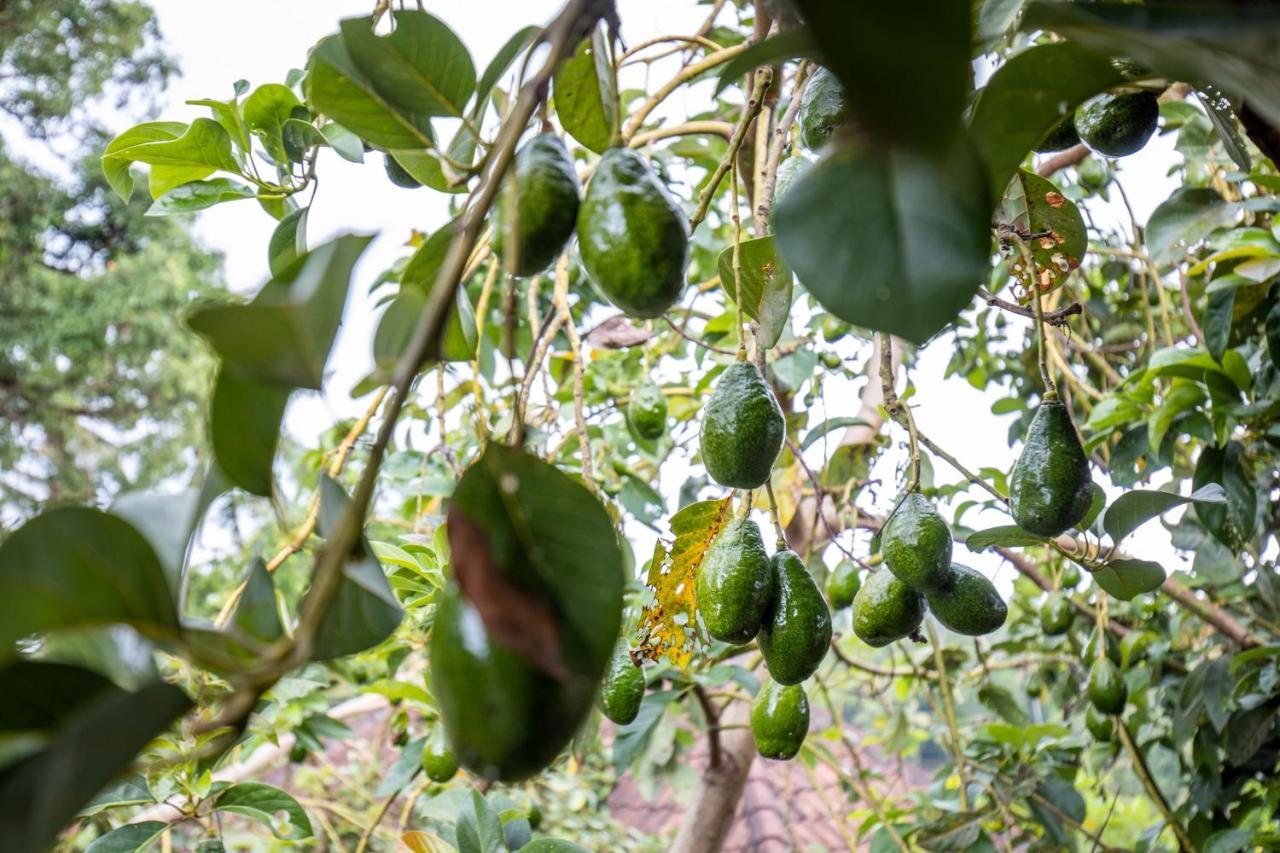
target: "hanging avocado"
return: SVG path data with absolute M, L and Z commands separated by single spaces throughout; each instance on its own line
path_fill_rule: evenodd
M 861 579 L 856 566 L 849 560 L 841 560 L 832 571 L 828 579 L 826 588 L 828 601 L 831 608 L 837 610 L 850 607 L 861 585 Z
M 661 389 L 651 379 L 647 379 L 632 390 L 627 405 L 627 419 L 632 428 L 640 438 L 650 441 L 658 439 L 665 433 L 668 410 L 666 398 Z
M 1127 700 L 1127 688 L 1120 670 L 1109 658 L 1104 655 L 1097 658 L 1090 669 L 1088 684 L 1088 695 L 1094 707 L 1101 713 L 1107 715 L 1118 715 L 1123 713 Z
M 804 88 L 798 117 L 799 141 L 804 148 L 816 152 L 829 141 L 837 129 L 847 119 L 848 111 L 843 89 L 835 75 L 825 68 L 818 67 Z
M 886 566 L 900 580 L 912 587 L 922 591 L 942 583 L 949 578 L 951 566 L 952 538 L 948 525 L 930 501 L 917 492 L 910 492 L 904 496 L 883 529 L 881 536 L 881 548 Z
M 1066 408 L 1054 392 L 1048 392 L 1039 406 L 1028 431 L 1023 449 L 1009 476 L 1009 500 L 1012 516 L 1020 528 L 1042 536 L 1056 536 L 1084 519 L 1092 503 L 1092 485 L 1088 461 Z
M 738 361 L 729 366 L 721 376 L 704 409 L 700 438 L 701 457 L 710 477 L 719 484 L 735 488 L 753 489 L 761 486 L 768 479 L 785 437 L 785 421 L 777 400 L 753 363 Z
M 514 212 L 514 224 L 500 223 L 498 237 L 502 245 L 508 238 L 507 229 L 514 227 L 517 239 L 517 259 L 513 269 L 516 276 L 528 276 L 541 272 L 553 263 L 573 234 L 580 204 L 580 185 L 574 165 L 562 140 L 553 133 L 545 132 L 536 135 L 521 147 L 515 158 L 513 181 L 506 188 L 515 194 L 515 200 L 509 200 L 503 212 Z
M 618 725 L 626 725 L 633 721 L 638 714 L 645 690 L 645 678 L 642 669 L 633 662 L 624 645 L 620 644 L 611 660 L 601 688 L 600 701 L 601 709 L 605 716 Z
M 676 201 L 638 152 L 623 148 L 610 148 L 600 159 L 578 212 L 577 229 L 582 262 L 592 282 L 604 297 L 631 317 L 656 318 L 674 304 L 685 288 L 684 274 L 688 261 L 688 225 Z
M 1156 130 L 1159 114 L 1159 104 L 1156 94 L 1144 91 L 1127 94 L 1100 94 L 1083 103 L 1075 112 L 1074 125 L 1080 139 L 1091 149 L 1108 156 L 1121 157 L 1135 153 L 1144 147 Z
M 729 522 L 708 549 L 697 574 L 696 587 L 698 610 L 710 635 L 720 641 L 737 644 L 747 643 L 759 632 L 770 591 L 771 578 L 769 562 L 758 526 L 750 519 L 736 518 Z
M 1085 723 L 1086 727 L 1096 741 L 1109 742 L 1114 737 L 1115 729 L 1114 722 L 1110 717 L 1099 712 L 1091 703 L 1086 709 Z
M 919 629 L 925 612 L 924 601 L 921 596 L 886 569 L 870 573 L 857 593 L 852 606 L 854 632 L 864 642 L 874 647 L 880 647 L 913 634 Z
M 1007 617 L 1007 606 L 990 580 L 975 570 L 958 564 L 951 567 L 947 577 L 942 583 L 926 591 L 925 595 L 930 610 L 940 623 L 956 633 L 972 636 L 986 635 L 998 630 L 1004 623 Z
M 772 592 L 757 639 L 767 667 L 774 680 L 783 685 L 798 684 L 814 673 L 827 653 L 832 634 L 831 616 L 826 603 L 804 564 L 796 553 L 790 550 L 781 550 L 771 558 L 770 565 L 773 578 Z
M 765 680 L 753 702 L 750 717 L 750 726 L 759 754 L 767 759 L 786 760 L 793 758 L 799 751 L 807 735 L 810 722 L 810 711 L 807 697 L 800 685 L 781 686 L 772 680 Z
M 1039 611 L 1042 631 L 1049 636 L 1059 636 L 1068 632 L 1074 618 L 1074 610 L 1068 599 L 1060 593 L 1053 593 L 1045 600 Z
M 421 761 L 423 769 L 430 780 L 437 783 L 445 783 L 454 777 L 458 769 L 458 764 L 442 727 L 437 727 L 424 743 Z
M 1079 144 L 1080 138 L 1074 126 L 1074 114 L 1068 114 L 1058 121 L 1041 142 L 1033 150 L 1037 153 L 1050 153 L 1064 150 Z

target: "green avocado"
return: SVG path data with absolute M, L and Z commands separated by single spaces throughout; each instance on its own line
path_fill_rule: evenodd
M 1058 121 L 1041 142 L 1033 150 L 1038 153 L 1050 153 L 1064 150 L 1079 144 L 1080 138 L 1075 127 L 1073 114 L 1068 114 Z
M 680 207 L 640 154 L 627 148 L 611 148 L 602 156 L 589 183 L 576 220 L 581 259 L 591 281 L 606 299 L 632 317 L 651 318 L 661 315 L 679 298 L 685 287 L 685 270 L 688 263 L 688 225 Z
M 767 759 L 786 760 L 793 758 L 799 751 L 807 735 L 810 722 L 810 711 L 807 697 L 802 687 L 798 685 L 783 686 L 772 680 L 766 680 L 753 702 L 750 715 L 750 726 L 759 754 Z
M 412 176 L 391 154 L 387 153 L 384 158 L 384 165 L 387 176 L 392 183 L 400 188 L 413 189 L 423 187 L 422 183 Z
M 812 675 L 826 655 L 832 636 L 831 616 L 826 603 L 803 562 L 793 550 L 781 550 L 771 558 L 770 563 L 773 578 L 772 591 L 758 637 L 759 646 L 770 674 L 775 681 L 784 685 L 797 684 Z
M 1044 681 L 1039 671 L 1034 671 L 1028 676 L 1024 686 L 1024 694 L 1031 698 L 1038 698 L 1042 693 L 1044 689 Z
M 738 361 L 729 366 L 721 376 L 704 409 L 700 438 L 701 457 L 711 478 L 717 483 L 734 488 L 753 489 L 762 486 L 768 479 L 785 437 L 785 422 L 779 403 L 753 363 Z
M 811 151 L 817 151 L 829 141 L 836 130 L 847 118 L 848 112 L 843 89 L 835 75 L 825 68 L 819 67 L 810 78 L 803 93 L 798 118 L 800 144 Z
M 1159 113 L 1158 99 L 1155 94 L 1146 91 L 1118 95 L 1106 93 L 1100 94 L 1084 102 L 1075 112 L 1074 125 L 1080 139 L 1090 148 L 1107 156 L 1120 157 L 1135 153 L 1143 148 L 1156 130 Z
M 1055 592 L 1047 598 L 1040 608 L 1040 619 L 1043 632 L 1050 636 L 1057 636 L 1065 634 L 1069 629 L 1074 619 L 1074 609 L 1066 597 Z
M 697 574 L 696 589 L 698 608 L 708 632 L 713 638 L 727 643 L 742 644 L 749 642 L 760 630 L 771 589 L 771 569 L 759 529 L 755 522 L 744 518 L 735 518 L 726 525 L 708 549 Z
M 861 585 L 861 578 L 856 566 L 849 560 L 841 560 L 832 571 L 828 579 L 826 589 L 830 607 L 837 610 L 849 607 L 852 603 Z
M 1078 586 L 1081 580 L 1081 576 L 1079 568 L 1073 563 L 1068 562 L 1064 566 L 1059 578 L 1060 584 L 1063 589 L 1073 589 Z
M 948 579 L 951 567 L 952 537 L 946 522 L 929 501 L 917 492 L 910 492 L 904 496 L 881 532 L 881 548 L 886 566 L 898 578 L 915 589 L 924 590 L 942 583 Z
M 1127 689 L 1121 671 L 1107 656 L 1100 656 L 1095 661 L 1090 670 L 1088 682 L 1088 697 L 1099 713 L 1107 715 L 1117 715 L 1123 713 L 1127 700 Z
M 518 250 L 513 272 L 518 276 L 529 276 L 543 271 L 555 261 L 573 234 L 580 204 L 580 185 L 574 165 L 562 140 L 555 133 L 544 132 L 536 135 L 521 147 L 515 158 L 514 180 L 508 183 L 508 190 L 516 195 L 503 209 L 514 213 Z M 499 230 L 504 231 L 508 226 L 504 224 Z
M 309 754 L 309 750 L 304 744 L 296 739 L 289 751 L 288 759 L 290 763 L 299 764 L 307 760 Z
M 661 389 L 651 380 L 646 380 L 631 391 L 627 406 L 627 418 L 632 428 L 640 438 L 651 441 L 658 439 L 665 433 L 668 410 L 666 398 Z
M 616 724 L 625 725 L 633 721 L 638 713 L 646 686 L 643 670 L 633 662 L 625 647 L 621 643 L 611 660 L 601 688 L 600 704 L 603 714 Z
M 1092 704 L 1086 707 L 1085 722 L 1086 727 L 1096 741 L 1109 742 L 1113 738 L 1115 730 L 1114 723 L 1110 717 L 1100 713 Z
M 1280 301 L 1269 312 L 1265 321 L 1265 336 L 1268 350 L 1273 366 L 1280 368 Z
M 1088 461 L 1066 408 L 1053 392 L 1049 392 L 1039 406 L 1027 433 L 1024 447 L 1009 476 L 1009 503 L 1014 520 L 1022 529 L 1044 536 L 1055 536 L 1080 522 L 1088 512 L 1092 501 L 1092 485 Z
M 432 781 L 438 783 L 446 783 L 456 775 L 458 768 L 458 764 L 442 727 L 437 727 L 424 743 L 421 760 L 421 765 L 427 776 Z
M 913 634 L 919 629 L 925 613 L 924 601 L 921 596 L 886 569 L 870 573 L 857 593 L 852 606 L 853 632 L 868 645 L 880 647 Z
M 989 634 L 999 629 L 1007 619 L 1007 606 L 989 579 L 973 569 L 958 564 L 952 566 L 946 580 L 925 592 L 929 607 L 939 622 L 954 632 L 970 636 L 979 636 Z

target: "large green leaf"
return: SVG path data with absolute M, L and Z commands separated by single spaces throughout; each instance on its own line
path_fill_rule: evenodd
M 590 36 L 582 41 L 573 55 L 556 70 L 553 80 L 553 89 L 556 114 L 567 133 L 591 151 L 602 153 L 609 147 L 618 119 L 614 95 L 615 82 L 608 51 L 607 38 L 602 27 L 597 27 Z
M 392 106 L 374 87 L 352 60 L 340 35 L 333 35 L 321 40 L 312 52 L 305 84 L 308 101 L 313 108 L 373 145 L 386 149 L 409 149 L 432 147 L 434 143 L 428 116 L 405 113 Z
M 258 87 L 248 96 L 243 105 L 243 115 L 246 126 L 257 135 L 270 155 L 279 163 L 287 160 L 283 137 L 285 123 L 292 117 L 294 109 L 302 105 L 291 88 L 278 83 L 269 83 Z
M 1222 448 L 1210 446 L 1203 448 L 1193 476 L 1193 486 L 1198 490 L 1212 484 L 1219 484 L 1225 492 L 1225 502 L 1197 504 L 1196 513 L 1207 529 L 1221 542 L 1236 553 L 1249 541 L 1255 529 L 1258 494 L 1245 462 L 1245 448 L 1239 441 L 1231 440 Z
M 1280 7 L 1262 0 L 1232 4 L 1228 14 L 1217 4 L 1175 4 L 1067 3 L 1039 0 L 1028 5 L 1021 24 L 1022 31 L 1049 30 L 1110 55 L 1126 56 L 1170 78 L 1198 84 L 1211 83 L 1230 96 L 1247 95 L 1250 105 L 1274 125 L 1280 125 L 1280 91 L 1275 84 L 1280 77 Z
M 169 828 L 169 824 L 159 821 L 147 821 L 139 823 L 123 825 L 97 838 L 86 848 L 85 853 L 141 853 L 146 850 Z
M 90 508 L 66 507 L 48 511 L 29 521 L 0 544 L 0 658 L 11 655 L 14 642 L 28 635 L 56 628 L 111 623 L 130 624 L 149 636 L 170 637 L 179 624 L 171 593 L 158 557 L 146 539 L 124 519 Z
M 102 161 L 104 175 L 114 191 L 127 202 L 132 197 L 133 181 L 130 168 L 135 159 L 129 154 L 132 149 L 149 143 L 171 141 L 180 138 L 188 126 L 180 122 L 156 121 L 137 125 L 115 137 L 105 148 Z
M 778 252 L 773 238 L 767 236 L 744 241 L 739 244 L 739 264 L 742 282 L 742 290 L 740 295 L 733 267 L 733 247 L 726 248 L 719 256 L 717 265 L 722 286 L 735 303 L 739 302 L 745 314 L 759 322 L 763 333 L 761 342 L 767 347 L 773 347 L 785 329 L 792 302 L 793 282 L 792 272 Z
M 970 302 L 987 273 L 990 211 L 984 173 L 976 155 L 966 143 L 941 159 L 905 152 L 842 149 L 834 152 L 798 178 L 778 203 L 775 218 L 778 246 L 800 281 L 828 311 L 851 323 L 900 336 L 920 344 L 947 324 Z
M 813 38 L 807 28 L 795 28 L 786 30 L 749 46 L 726 63 L 720 71 L 714 95 L 718 96 L 724 89 L 740 80 L 759 66 L 775 64 L 795 58 L 812 56 L 816 51 Z
M 1227 203 L 1215 190 L 1198 187 L 1181 187 L 1155 209 L 1149 219 L 1145 235 L 1146 247 L 1153 260 L 1162 265 L 1176 262 L 1192 247 L 1218 229 L 1233 223 L 1240 210 L 1239 204 Z
M 455 836 L 459 853 L 501 853 L 507 849 L 501 819 L 480 792 L 472 789 L 468 799 L 459 811 L 455 825 Z
M 1127 601 L 1139 595 L 1159 588 L 1166 576 L 1164 569 L 1155 562 L 1137 559 L 1123 558 L 1112 560 L 1093 572 L 1093 578 L 1100 587 L 1116 598 Z
M 252 494 L 266 496 L 272 493 L 271 471 L 283 419 L 290 395 L 289 387 L 261 382 L 243 375 L 232 366 L 222 365 L 215 382 L 210 408 L 210 439 L 215 459 L 230 483 Z
M 1024 530 L 1016 525 L 1005 525 L 971 533 L 964 539 L 964 543 L 969 550 L 976 552 L 984 551 L 994 547 L 1026 547 L 1046 544 L 1049 539 Z
M 1016 249 L 1009 263 L 1012 272 L 1027 293 L 1031 293 L 1033 284 L 1043 293 L 1048 293 L 1064 283 L 1083 258 L 1088 244 L 1084 219 L 1074 203 L 1065 197 L 1054 183 L 1027 170 L 1019 170 L 1006 188 L 999 212 L 1001 223 L 1015 228 L 1019 233 L 1034 235 L 1027 243 L 1035 268 L 1034 272 L 1026 266 Z
M 1014 56 L 998 69 L 980 92 L 969 123 L 973 136 L 987 163 L 993 195 L 1001 193 L 1025 157 L 1063 116 L 1069 115 L 1080 103 L 1108 87 L 1120 83 L 1123 78 L 1106 56 L 1070 42 L 1032 47 Z
M 209 494 L 207 490 L 192 488 L 173 493 L 156 491 L 128 492 L 120 495 L 111 506 L 110 512 L 127 520 L 151 545 L 164 571 L 170 587 L 175 593 L 179 590 L 188 543 L 196 525 L 215 494 Z
M 1148 446 L 1153 453 L 1158 453 L 1166 435 L 1174 420 L 1184 412 L 1194 410 L 1204 402 L 1205 396 L 1201 386 L 1197 383 L 1175 380 L 1154 411 L 1148 416 L 1147 425 Z
M 109 144 L 107 157 L 145 163 L 152 166 L 149 178 L 149 188 L 153 198 L 158 198 L 173 188 L 194 180 L 200 180 L 219 170 L 239 174 L 240 167 L 232 152 L 230 135 L 216 120 L 198 117 L 178 138 L 147 141 L 113 148 Z
M 227 178 L 215 179 L 190 181 L 169 191 L 155 201 L 147 211 L 147 215 L 156 216 L 192 213 L 212 207 L 220 203 L 255 197 L 255 191 L 247 185 Z
M 270 270 L 273 276 L 284 274 L 297 260 L 305 255 L 307 251 L 306 229 L 310 207 L 305 207 L 292 211 L 280 220 L 273 232 L 268 245 L 268 258 Z
M 476 76 L 474 65 L 465 45 L 444 22 L 424 11 L 403 10 L 393 12 L 394 28 L 386 37 L 375 34 L 372 17 L 347 18 L 340 23 L 342 39 L 351 59 L 381 96 L 396 109 L 411 115 L 461 117 L 475 88 Z
M 213 802 L 213 810 L 243 815 L 259 821 L 269 827 L 278 839 L 297 840 L 311 837 L 313 832 L 310 820 L 303 808 L 293 796 L 273 786 L 255 782 L 246 782 L 229 786 L 219 794 Z M 286 814 L 288 829 L 275 819 L 278 811 Z
M 283 628 L 280 621 L 274 584 L 264 562 L 259 558 L 254 558 L 244 580 L 244 589 L 231 623 L 240 634 L 264 644 L 275 641 L 283 635 Z
M 513 34 L 494 56 L 481 75 L 476 87 L 476 101 L 472 108 L 471 114 L 473 118 L 483 115 L 490 93 L 515 59 L 531 45 L 536 37 L 542 32 L 542 27 L 531 25 L 522 28 Z
M 1113 543 L 1117 544 L 1145 522 L 1162 514 L 1175 507 L 1191 502 L 1199 504 L 1223 503 L 1227 500 L 1223 489 L 1216 484 L 1207 484 L 1186 497 L 1174 493 L 1154 490 L 1136 490 L 1124 493 L 1109 506 L 1103 518 L 1103 529 L 1111 536 Z

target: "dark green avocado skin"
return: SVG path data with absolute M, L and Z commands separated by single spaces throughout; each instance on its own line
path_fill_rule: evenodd
M 784 685 L 798 684 L 814 673 L 826 655 L 832 636 L 831 616 L 826 603 L 803 562 L 792 550 L 781 550 L 769 560 L 773 578 L 772 593 L 757 640 L 770 674 L 775 681 Z
M 580 204 L 580 184 L 570 156 L 562 140 L 553 133 L 539 133 L 520 148 L 515 160 L 516 224 L 520 253 L 515 268 L 516 276 L 528 276 L 543 271 L 555 260 L 573 234 Z
M 1024 447 L 1010 474 L 1010 508 L 1015 521 L 1022 529 L 1044 536 L 1055 536 L 1080 522 L 1088 512 L 1092 498 L 1092 483 L 1087 459 L 1065 406 L 1056 397 L 1047 397 L 1039 406 L 1028 431 Z
M 1114 735 L 1114 723 L 1109 717 L 1099 713 L 1091 703 L 1086 709 L 1086 727 L 1094 738 L 1101 742 L 1109 742 Z
M 1074 118 L 1073 114 L 1068 114 L 1056 124 L 1034 150 L 1038 153 L 1050 153 L 1064 150 L 1080 143 L 1080 137 L 1074 125 Z
M 940 623 L 956 633 L 972 636 L 981 636 L 998 630 L 1004 623 L 1007 617 L 1007 607 L 992 583 L 983 574 L 959 564 L 952 566 L 947 581 L 925 593 L 930 610 Z
M 1100 714 L 1117 715 L 1123 713 L 1127 700 L 1127 688 L 1119 668 L 1107 656 L 1100 656 L 1091 667 L 1088 682 L 1088 695 L 1093 706 Z
M 645 381 L 632 391 L 628 401 L 627 410 L 628 421 L 639 437 L 650 441 L 658 439 L 665 433 L 668 408 L 666 399 L 661 388 L 651 381 Z
M 804 690 L 798 685 L 782 686 L 768 679 L 761 687 L 752 705 L 750 717 L 750 726 L 759 754 L 766 758 L 777 760 L 789 760 L 798 753 L 807 735 L 810 722 L 810 709 Z
M 870 646 L 881 647 L 910 635 L 919 629 L 925 613 L 924 599 L 917 593 L 887 570 L 871 572 L 856 595 L 852 606 L 853 628 L 856 635 Z
M 898 578 L 915 589 L 924 590 L 940 584 L 949 577 L 953 542 L 949 527 L 932 503 L 917 492 L 909 492 L 901 501 L 881 533 L 881 548 L 886 566 Z
M 1040 609 L 1041 626 L 1044 633 L 1050 636 L 1059 636 L 1065 634 L 1069 629 L 1074 618 L 1074 609 L 1066 597 L 1058 592 L 1048 597 Z
M 737 644 L 747 643 L 759 633 L 771 588 L 771 575 L 769 562 L 758 526 L 749 519 L 736 518 L 728 523 L 708 549 L 697 575 L 696 588 L 699 611 L 710 635 L 720 641 Z
M 1159 114 L 1158 97 L 1149 91 L 1125 94 L 1100 94 L 1083 103 L 1075 113 L 1074 125 L 1080 139 L 1093 150 L 1110 157 L 1121 157 L 1135 153 L 1144 147 L 1156 130 Z
M 581 260 L 592 282 L 604 297 L 628 315 L 641 318 L 656 318 L 674 304 L 684 290 L 689 251 L 687 222 L 677 203 L 640 154 L 629 149 L 611 148 L 603 155 L 590 181 L 576 220 Z
M 753 489 L 761 486 L 768 479 L 785 437 L 785 420 L 772 391 L 753 364 L 742 360 L 730 365 L 721 376 L 704 409 L 700 440 L 701 456 L 711 478 L 719 484 L 735 488 Z
M 798 119 L 800 145 L 811 151 L 817 151 L 829 141 L 837 128 L 847 119 L 848 112 L 843 90 L 835 75 L 821 66 L 813 74 L 804 90 Z
M 449 781 L 456 773 L 458 769 L 457 762 L 442 728 L 438 727 L 428 739 L 424 747 L 421 762 L 424 770 L 431 781 L 441 783 Z
M 605 676 L 601 689 L 600 700 L 601 709 L 605 716 L 618 725 L 626 725 L 633 721 L 637 716 L 645 690 L 645 678 L 642 669 L 634 664 L 624 647 L 620 646 L 615 652 Z
M 842 560 L 833 570 L 828 580 L 826 589 L 829 604 L 832 609 L 837 610 L 851 606 L 856 595 L 861 585 L 861 578 L 854 563 L 849 560 Z

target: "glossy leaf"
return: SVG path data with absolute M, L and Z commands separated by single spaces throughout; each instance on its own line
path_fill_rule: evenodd
M 268 245 L 268 255 L 269 265 L 272 275 L 281 275 L 299 258 L 305 255 L 307 251 L 306 229 L 309 207 L 298 209 L 287 214 L 277 225 L 273 232 Z
M 312 107 L 375 146 L 386 149 L 411 149 L 432 147 L 434 143 L 428 116 L 404 113 L 391 105 L 376 89 L 351 58 L 341 36 L 333 35 L 321 40 L 311 53 L 305 85 L 308 100 Z
M 480 792 L 472 789 L 468 800 L 460 811 L 455 826 L 458 853 L 499 853 L 506 850 L 505 838 L 501 820 Z
M 476 85 L 475 68 L 469 53 L 460 39 L 443 21 L 424 11 L 416 10 L 393 11 L 394 27 L 389 35 L 380 36 L 374 31 L 372 17 L 347 18 L 340 23 L 342 39 L 351 59 L 385 101 L 403 113 L 418 116 L 462 116 Z
M 1149 448 L 1154 452 L 1158 452 L 1173 421 L 1184 412 L 1194 410 L 1204 402 L 1205 396 L 1200 384 L 1175 380 L 1147 421 L 1147 429 Z
M 257 135 L 272 158 L 281 163 L 287 159 L 283 137 L 285 123 L 290 119 L 295 108 L 302 105 L 289 87 L 276 83 L 269 83 L 260 86 L 252 92 L 243 104 L 243 115 L 246 126 Z
M 85 853 L 141 853 L 146 850 L 169 828 L 169 824 L 158 821 L 146 821 L 121 826 L 97 838 L 85 849 Z
M 1255 527 L 1258 495 L 1245 461 L 1245 452 L 1242 443 L 1232 440 L 1223 448 L 1210 446 L 1202 449 L 1193 478 L 1193 487 L 1199 489 L 1211 484 L 1219 484 L 1225 492 L 1226 501 L 1197 505 L 1196 514 L 1216 539 L 1236 553 L 1251 539 Z
M 608 51 L 607 38 L 602 27 L 597 27 L 590 36 L 582 41 L 573 55 L 558 68 L 553 79 L 553 89 L 556 113 L 566 132 L 585 147 L 596 153 L 602 153 L 609 147 L 618 121 L 614 96 L 615 83 Z
M 1225 503 L 1226 497 L 1221 487 L 1215 484 L 1207 484 L 1186 497 L 1169 492 L 1149 490 L 1136 490 L 1124 493 L 1107 508 L 1103 521 L 1103 527 L 1106 533 L 1111 536 L 1113 543 L 1117 544 L 1144 523 L 1178 506 L 1191 502 L 1200 504 Z
M 255 819 L 268 826 L 278 839 L 297 840 L 311 837 L 313 832 L 310 820 L 302 806 L 291 795 L 271 785 L 253 782 L 246 782 L 233 785 L 223 790 L 213 802 L 212 810 L 238 814 Z M 289 828 L 287 832 L 276 819 L 276 812 L 285 812 Z
M 223 202 L 240 200 L 254 197 L 255 193 L 254 189 L 245 184 L 225 178 L 194 181 L 180 185 L 169 191 L 155 201 L 147 211 L 148 216 L 157 216 L 190 213 L 206 209 Z
M 233 367 L 223 365 L 215 382 L 210 408 L 210 440 L 215 458 L 230 483 L 252 494 L 266 496 L 272 493 L 272 466 L 290 391 L 287 387 L 261 382 L 245 376 Z
M 1209 188 L 1181 187 L 1153 211 L 1146 229 L 1146 246 L 1153 260 L 1160 264 L 1174 263 L 1197 243 L 1219 228 L 1229 225 L 1237 218 L 1239 205 L 1225 202 L 1217 192 Z
M 773 237 L 761 237 L 740 242 L 738 249 L 742 284 L 741 305 L 746 315 L 759 322 L 763 333 L 761 341 L 766 347 L 773 347 L 785 329 L 791 306 L 793 286 L 793 273 L 778 253 Z M 733 267 L 733 246 L 721 252 L 717 264 L 722 286 L 730 299 L 739 302 L 738 286 Z
M 274 584 L 265 564 L 260 558 L 254 558 L 244 580 L 244 590 L 235 611 L 232 624 L 238 633 L 265 644 L 275 641 L 283 635 L 283 628 L 280 621 Z
M 158 198 L 176 187 L 194 180 L 201 180 L 219 170 L 239 174 L 239 165 L 232 153 L 230 138 L 226 130 L 216 121 L 206 118 L 198 118 L 176 139 L 144 142 L 114 151 L 110 156 L 148 164 L 152 167 L 149 176 L 149 189 L 153 198 Z
M 476 87 L 476 100 L 471 112 L 472 117 L 482 116 L 490 94 L 501 78 L 517 57 L 527 49 L 542 31 L 541 27 L 530 25 L 517 30 L 498 51 L 482 73 Z
M 980 552 L 996 547 L 1025 547 L 1045 544 L 1048 539 L 1026 531 L 1016 525 L 1005 525 L 971 533 L 964 539 L 964 543 L 969 550 L 976 552 Z
M 135 159 L 129 154 L 132 149 L 151 143 L 172 141 L 181 137 L 187 128 L 186 124 L 179 122 L 157 121 L 137 125 L 115 137 L 105 148 L 102 158 L 103 173 L 112 188 L 125 202 L 131 198 L 134 184 L 130 168 Z
M 1206 349 L 1215 360 L 1221 362 L 1228 348 L 1235 311 L 1236 296 L 1238 288 L 1225 288 L 1208 293 L 1202 323 L 1202 328 Z
M 1236 165 L 1246 172 L 1252 170 L 1252 159 L 1246 142 L 1241 133 L 1235 111 L 1229 100 L 1213 86 L 1205 85 L 1196 94 L 1198 99 L 1203 106 L 1228 155 Z
M 1065 197 L 1054 183 L 1034 173 L 1020 169 L 1005 190 L 999 213 L 1001 223 L 1033 236 L 1026 241 L 1035 269 L 1028 269 L 1018 250 L 1014 249 L 1009 263 L 1011 271 L 1029 295 L 1034 282 L 1041 293 L 1048 293 L 1062 285 L 1080 263 L 1088 246 L 1088 242 L 1084 219 L 1074 203 Z
M 1112 560 L 1092 573 L 1097 585 L 1117 599 L 1128 601 L 1139 595 L 1159 588 L 1166 576 L 1164 569 L 1157 563 L 1145 560 L 1124 558 Z
M 437 191 L 449 193 L 465 193 L 468 189 L 467 184 L 456 171 L 442 160 L 439 154 L 433 151 L 419 150 L 408 151 L 399 150 L 388 152 L 401 167 L 420 183 Z

